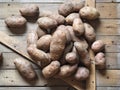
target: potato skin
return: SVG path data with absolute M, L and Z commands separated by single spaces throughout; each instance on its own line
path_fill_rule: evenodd
M 75 18 L 73 22 L 73 30 L 76 36 L 80 36 L 84 33 L 85 29 L 84 25 L 81 19 L 79 18 Z
M 67 41 L 65 32 L 62 30 L 60 30 L 62 29 L 58 27 L 57 29 L 53 34 L 50 46 L 50 55 L 52 60 L 59 60 L 62 55 L 63 52 L 65 48 L 66 42 Z
M 57 61 L 52 61 L 49 65 L 44 68 L 43 68 L 42 72 L 44 77 L 47 78 L 51 78 L 52 77 L 59 72 L 60 68 L 60 63 Z
M 80 81 L 85 80 L 89 77 L 89 70 L 87 68 L 83 67 L 79 67 L 77 70 L 77 71 L 74 76 L 76 80 Z
M 75 18 L 80 18 L 78 13 L 72 13 L 68 15 L 65 19 L 67 24 L 68 24 L 72 25 Z
M 36 32 L 38 36 L 38 38 L 39 38 L 44 35 L 46 35 L 46 31 L 42 29 L 38 26 Z
M 68 77 L 75 73 L 77 69 L 78 64 L 77 66 L 77 64 L 73 65 L 64 65 L 60 67 L 60 70 L 58 74 L 57 73 L 57 77 L 62 77 L 63 78 Z
M 78 59 L 76 53 L 72 52 L 68 52 L 70 53 L 67 53 L 65 58 L 67 62 L 71 64 L 75 64 L 78 63 Z
M 100 52 L 96 54 L 95 59 L 96 68 L 99 69 L 105 69 L 105 62 L 106 64 L 105 60 L 106 62 L 104 53 Z
M 91 47 L 92 50 L 96 53 L 101 51 L 104 50 L 105 46 L 104 42 L 101 40 L 97 40 L 94 42 L 93 43 Z
M 48 54 L 43 51 L 38 49 L 32 45 L 30 45 L 27 49 L 28 54 L 29 54 L 34 61 L 38 62 L 38 61 L 42 64 L 39 66 L 43 67 L 47 65 L 51 62 L 50 57 L 49 58 Z
M 48 30 L 46 29 L 52 29 L 56 27 L 57 27 L 57 21 L 51 18 L 47 17 L 42 17 L 37 20 L 39 21 L 37 21 L 40 28 Z
M 14 61 L 14 63 L 17 69 L 24 78 L 30 81 L 33 80 L 35 80 L 36 76 L 37 77 L 36 73 L 33 68 L 32 64 L 27 61 L 25 61 L 25 60 L 20 58 L 16 58 Z
M 9 17 L 5 19 L 5 22 L 8 27 L 13 28 L 17 28 L 20 27 L 18 28 L 23 27 L 25 26 L 27 21 L 26 20 L 24 17 L 20 16 L 9 16 Z
M 27 47 L 28 47 L 32 44 L 36 46 L 36 43 L 38 39 L 38 35 L 37 35 L 36 31 L 32 31 L 28 33 L 27 38 Z
M 37 42 L 37 48 L 42 50 L 46 52 L 49 50 L 52 37 L 51 35 L 45 35 L 41 37 Z
M 87 67 L 89 67 L 91 62 L 90 61 L 90 57 L 88 52 L 86 48 L 79 42 L 74 42 L 74 45 L 77 50 L 80 57 L 80 61 Z
M 97 12 L 96 8 L 85 6 L 87 7 L 82 7 L 84 8 L 80 9 L 79 13 L 82 19 L 83 18 L 88 19 L 88 20 L 92 20 L 97 19 L 100 15 L 98 11 Z
M 24 7 L 19 10 L 22 16 L 30 17 L 34 17 L 39 15 L 39 7 L 37 5 L 33 4 L 28 4 L 30 5 L 25 5 Z
M 68 3 L 61 4 L 59 8 L 58 9 L 58 13 L 61 15 L 65 16 L 65 17 L 69 15 L 69 14 L 73 12 L 73 4 L 70 2 L 66 2 Z
M 89 24 L 88 23 L 84 23 L 85 29 L 85 37 L 88 42 L 91 43 L 95 41 L 96 37 L 95 31 L 93 27 Z

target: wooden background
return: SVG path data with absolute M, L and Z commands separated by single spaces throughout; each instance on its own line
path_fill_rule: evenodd
M 95 27 L 97 35 L 97 39 L 102 39 L 106 44 L 106 48 L 105 46 L 106 52 L 106 58 L 107 62 L 106 67 L 108 69 L 104 70 L 96 70 L 96 82 L 97 90 L 120 90 L 120 43 L 120 0 L 96 0 L 96 7 L 99 11 L 101 15 L 100 17 L 100 21 L 99 22 L 95 22 L 97 23 Z M 5 89 L 12 90 L 59 90 L 72 90 L 74 89 L 62 81 L 58 79 L 55 79 L 45 80 L 41 74 L 41 72 L 35 65 L 34 67 L 39 77 L 39 80 L 35 82 L 35 85 L 31 84 L 27 82 L 23 79 L 22 78 L 17 71 L 13 63 L 13 60 L 18 57 L 22 57 L 12 51 L 4 46 L 0 44 L 0 51 L 3 52 L 4 59 L 3 64 L 0 68 L 0 90 L 7 90 Z M 29 31 L 34 30 L 38 27 L 37 26 L 36 24 L 32 22 L 28 22 L 27 25 L 26 30 L 22 29 L 20 29 L 16 32 L 17 31 L 13 29 L 9 30 L 6 26 L 4 22 L 4 19 L 8 16 L 15 14 L 20 14 L 19 12 L 19 8 L 26 4 L 37 4 L 40 8 L 42 10 L 46 10 L 57 11 L 58 6 L 66 0 L 0 0 L 0 30 L 6 33 L 11 36 L 16 38 L 20 40 L 23 47 L 24 48 L 26 48 L 26 35 Z

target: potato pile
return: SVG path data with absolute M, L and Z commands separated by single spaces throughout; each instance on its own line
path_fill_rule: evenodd
M 90 72 L 89 68 L 91 63 L 89 54 L 88 50 L 91 49 L 94 51 L 95 55 L 95 61 L 97 69 L 101 69 L 105 68 L 105 56 L 103 52 L 105 45 L 103 41 L 101 40 L 96 40 L 96 36 L 94 28 L 86 21 L 88 21 L 97 19 L 100 15 L 96 8 L 85 6 L 85 2 L 82 0 L 71 0 L 68 2 L 66 2 L 59 6 L 57 14 L 53 12 L 49 11 L 44 11 L 39 13 L 39 9 L 38 6 L 34 5 L 30 5 L 20 9 L 20 12 L 22 16 L 13 16 L 6 19 L 5 22 L 9 27 L 16 27 L 16 28 L 20 27 L 26 23 L 27 19 L 26 18 L 25 20 L 26 16 L 32 17 L 36 17 L 36 15 L 40 14 L 38 19 L 37 22 L 38 26 L 36 30 L 29 32 L 27 38 L 27 51 L 28 53 L 34 61 L 40 65 L 42 69 L 42 73 L 45 78 L 57 77 L 57 78 L 61 77 L 64 78 L 72 76 L 78 81 L 85 80 L 89 77 Z M 24 76 L 28 78 L 29 79 L 33 79 L 36 75 L 31 65 L 27 64 L 27 62 L 22 63 L 23 61 L 16 59 L 14 63 L 20 72 L 26 72 Z M 26 70 L 30 70 L 32 74 L 33 75 L 29 76 L 29 71 Z

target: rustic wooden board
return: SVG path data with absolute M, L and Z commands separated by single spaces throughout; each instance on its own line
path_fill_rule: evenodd
M 97 90 L 120 90 L 120 87 L 97 87 Z

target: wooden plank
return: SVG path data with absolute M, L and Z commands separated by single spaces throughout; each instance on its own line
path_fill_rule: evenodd
M 119 9 L 120 5 L 119 3 L 108 3 L 110 4 L 104 3 L 96 3 L 96 7 L 99 11 L 101 15 L 100 18 L 120 18 L 120 13 Z M 24 5 L 26 4 L 14 3 L 8 3 L 10 4 L 6 3 L 0 3 L 0 12 L 3 12 L 0 14 L 0 18 L 2 18 L 2 19 L 14 14 L 15 14 L 19 15 L 20 13 L 19 12 L 19 8 L 20 8 Z M 40 10 L 50 10 L 54 12 L 57 12 L 57 8 L 58 8 L 60 4 L 37 4 L 40 8 Z
M 0 70 L 0 86 L 69 86 L 61 80 L 59 79 L 53 79 L 53 78 L 48 80 L 44 79 L 44 77 L 42 75 L 40 70 L 36 70 L 38 78 L 35 82 L 34 80 L 34 84 L 26 81 L 27 80 L 23 79 L 17 70 Z
M 69 90 L 68 87 L 0 87 L 0 90 Z
M 120 60 L 119 62 L 120 58 L 120 53 L 105 53 L 106 61 L 106 67 L 107 71 L 109 69 L 120 69 Z M 5 52 L 4 54 L 3 52 L 4 60 L 4 61 L 1 67 L 0 68 L 2 70 L 16 69 L 15 68 L 15 67 L 13 63 L 13 61 L 14 59 L 19 57 L 20 59 L 20 57 L 23 58 L 21 56 L 13 52 Z M 36 67 L 33 63 L 34 68 L 37 69 L 39 68 L 37 67 Z
M 106 2 L 106 3 L 110 2 L 114 3 L 115 2 L 120 2 L 120 0 L 96 0 L 96 2 Z
M 106 87 L 113 86 L 120 86 L 120 70 L 100 70 L 102 71 L 97 71 L 97 76 L 96 74 L 97 78 L 97 86 L 108 86 Z
M 120 18 L 120 9 L 119 11 L 120 4 L 118 3 L 108 3 L 110 4 L 106 3 L 96 3 L 96 7 L 100 13 L 100 18 L 107 18 L 105 19 L 114 18 Z
M 120 90 L 120 87 L 97 87 L 97 90 Z

